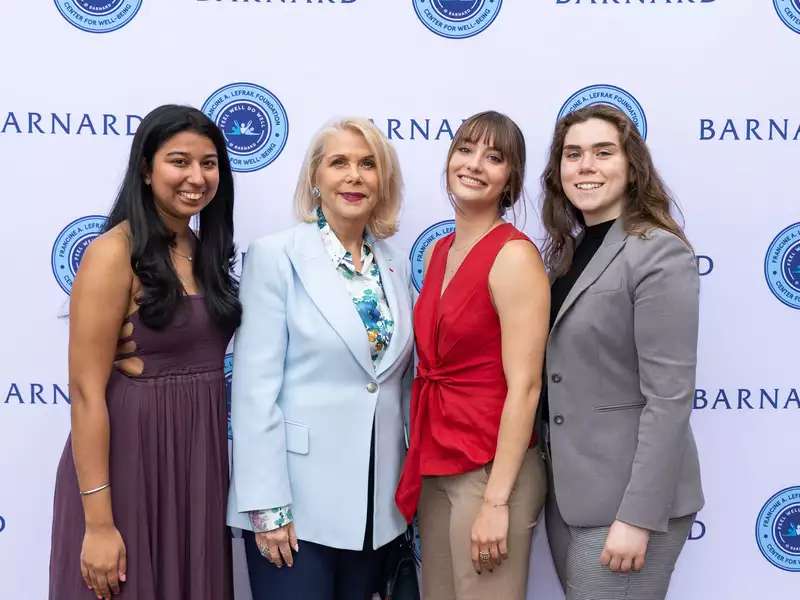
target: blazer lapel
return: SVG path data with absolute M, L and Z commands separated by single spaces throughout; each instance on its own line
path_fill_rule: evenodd
M 377 366 L 377 375 L 381 375 L 392 366 L 405 349 L 411 335 L 411 318 L 409 304 L 407 297 L 408 282 L 402 281 L 401 274 L 406 271 L 399 265 L 395 265 L 391 256 L 384 252 L 383 241 L 377 240 L 372 243 L 373 252 L 380 270 L 383 288 L 394 322 L 394 330 L 387 349 Z
M 551 329 L 553 331 L 565 314 L 585 290 L 596 281 L 624 246 L 627 234 L 624 230 L 622 219 L 618 218 L 616 222 L 612 225 L 605 237 L 603 243 L 591 259 L 573 286 L 565 299 L 558 313 Z
M 299 225 L 294 244 L 287 249 L 287 253 L 300 280 L 308 295 L 321 313 L 348 348 L 355 359 L 370 376 L 375 376 L 364 326 L 343 283 L 324 247 L 316 223 Z

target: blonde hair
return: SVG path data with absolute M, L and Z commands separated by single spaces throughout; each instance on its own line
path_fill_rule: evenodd
M 312 191 L 316 172 L 323 158 L 325 142 L 328 136 L 338 131 L 350 131 L 362 135 L 375 158 L 378 181 L 378 201 L 370 216 L 367 226 L 372 235 L 380 239 L 387 238 L 398 230 L 398 217 L 401 207 L 402 177 L 396 152 L 387 139 L 373 123 L 367 119 L 355 117 L 347 117 L 331 122 L 318 131 L 312 139 L 299 174 L 298 181 L 294 197 L 294 206 L 296 215 L 301 221 L 316 222 L 316 209 L 320 203 L 318 198 L 314 198 Z

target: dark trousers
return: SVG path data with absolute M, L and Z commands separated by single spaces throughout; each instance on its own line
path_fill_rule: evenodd
M 373 593 L 380 589 L 383 566 L 390 543 L 378 549 L 372 549 L 373 532 L 374 488 L 374 424 L 370 452 L 367 498 L 367 515 L 363 548 L 359 551 L 338 549 L 302 540 L 298 541 L 300 550 L 294 556 L 293 566 L 277 568 L 260 554 L 255 542 L 255 535 L 249 531 L 243 531 L 249 575 L 253 600 L 370 600 Z
M 379 579 L 387 546 L 374 550 L 342 550 L 306 541 L 299 541 L 300 551 L 294 555 L 294 567 L 283 566 L 280 570 L 258 553 L 253 532 L 243 531 L 248 568 L 253 600 L 369 600 L 380 584 Z

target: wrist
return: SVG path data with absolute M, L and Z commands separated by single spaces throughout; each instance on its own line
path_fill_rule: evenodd
M 85 527 L 87 532 L 93 533 L 97 533 L 106 531 L 114 529 L 115 527 L 113 520 L 101 519 L 103 520 L 86 520 Z
M 488 507 L 495 508 L 508 508 L 508 498 L 496 497 L 484 496 L 483 501 L 483 505 Z

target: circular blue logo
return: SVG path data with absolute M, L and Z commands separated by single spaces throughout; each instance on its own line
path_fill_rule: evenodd
M 759 513 L 755 531 L 759 549 L 768 561 L 779 568 L 787 571 L 800 572 L 800 486 L 794 486 L 785 489 L 772 496 L 764 505 Z
M 777 235 L 769 246 L 765 259 L 765 275 L 769 288 L 776 297 L 786 305 L 796 309 L 800 309 L 800 223 L 796 223 L 786 228 Z
M 596 104 L 607 104 L 620 110 L 628 116 L 637 128 L 644 140 L 647 136 L 647 121 L 643 108 L 633 95 L 621 88 L 613 85 L 597 84 L 580 89 L 568 98 L 561 108 L 558 114 L 558 120 L 577 109 Z
M 69 294 L 80 263 L 88 246 L 104 229 L 106 222 L 106 217 L 93 215 L 79 218 L 67 225 L 58 235 L 53 245 L 51 253 L 51 265 L 53 273 L 58 283 L 65 292 Z
M 445 220 L 434 224 L 425 229 L 412 246 L 409 257 L 411 264 L 411 277 L 413 285 L 418 292 L 421 290 L 423 282 L 424 258 L 427 250 L 433 242 L 451 233 L 455 230 L 455 220 Z
M 4 531 L 5 527 L 6 527 L 6 523 L 5 519 L 1 516 L 0 517 L 0 532 Z
M 214 92 L 203 105 L 202 111 L 218 125 L 224 134 L 232 169 L 238 172 L 249 172 L 258 170 L 268 165 L 276 159 L 285 146 L 288 134 L 288 123 L 286 111 L 278 98 L 265 88 L 251 83 L 240 82 L 227 85 Z
M 497 16 L 501 8 L 502 0 L 413 0 L 414 9 L 421 22 L 431 31 L 443 37 L 453 39 L 459 39 L 471 37 L 480 33 L 490 26 Z
M 796 33 L 800 33 L 800 0 L 773 0 L 774 6 L 779 16 L 784 23 L 785 24 Z
M 224 356 L 224 374 L 226 394 L 227 414 L 227 435 L 229 440 L 232 440 L 231 409 L 231 391 L 232 381 L 233 359 L 233 354 L 229 353 Z
M 93 33 L 105 33 L 117 30 L 125 26 L 135 17 L 141 6 L 143 0 L 55 0 L 55 4 L 61 14 L 69 23 L 82 30 Z

